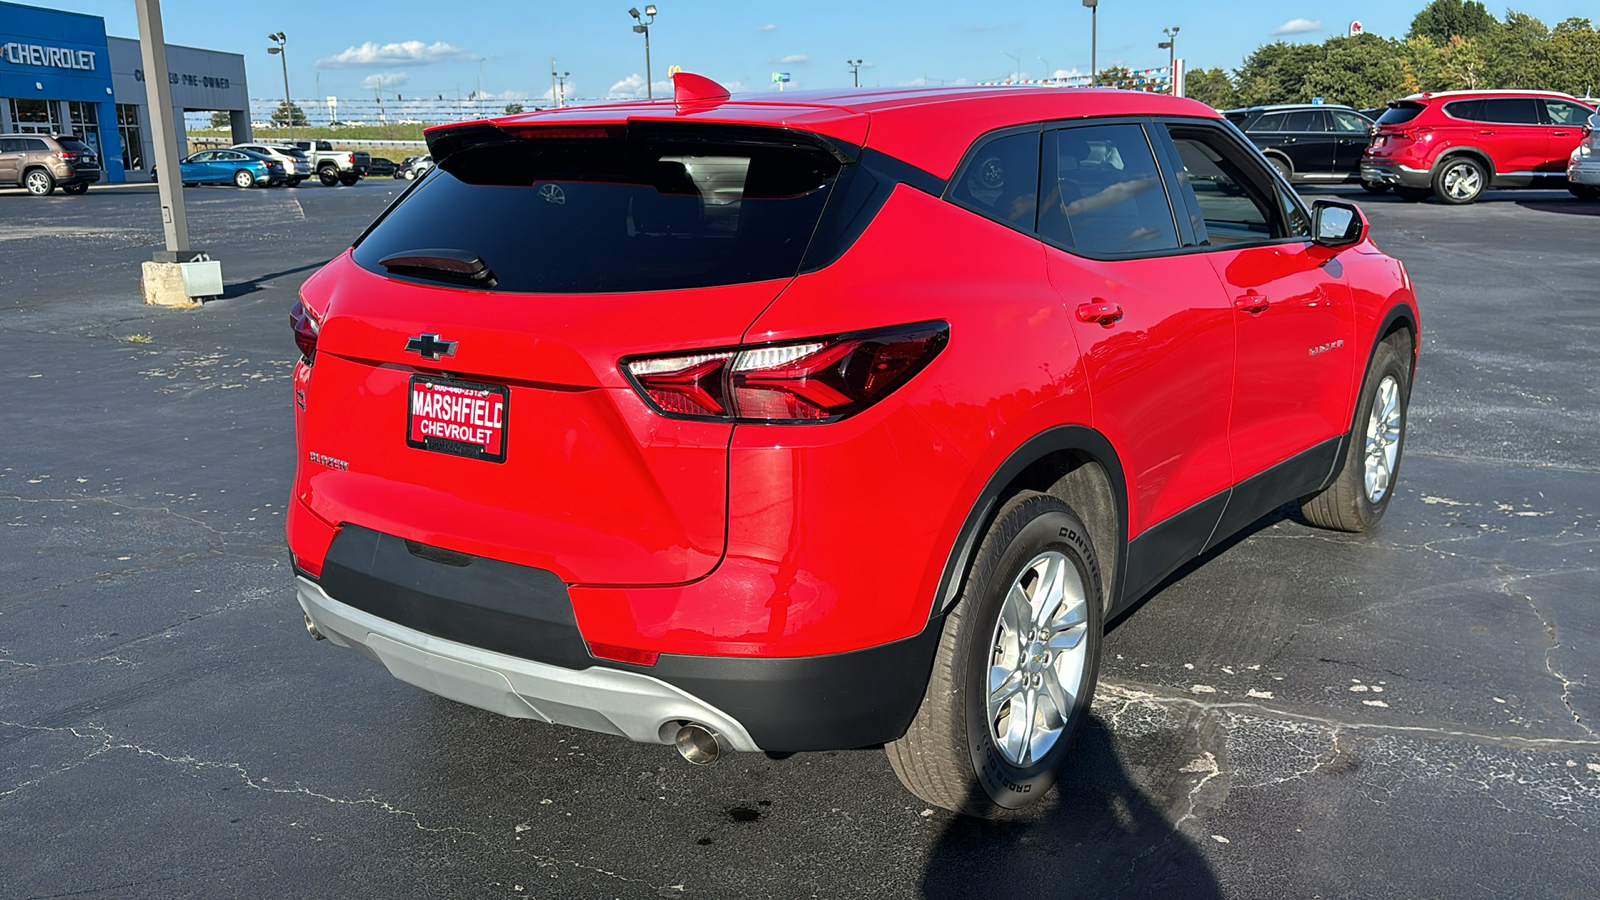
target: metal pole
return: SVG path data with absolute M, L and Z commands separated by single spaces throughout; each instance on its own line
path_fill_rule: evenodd
M 643 32 L 645 40 L 647 71 L 647 99 L 653 100 L 653 88 L 651 70 L 651 57 L 650 50 L 649 29 L 648 25 L 643 25 Z
M 1097 56 L 1097 5 L 1091 7 L 1091 87 L 1095 86 L 1098 79 Z
M 295 138 L 293 122 L 293 106 L 291 98 L 287 73 L 286 53 L 280 44 L 280 58 L 282 62 L 286 106 L 285 111 L 290 129 L 290 135 L 291 143 Z
M 558 105 L 557 100 L 557 72 L 554 59 L 552 56 L 551 61 L 552 71 L 551 69 L 552 85 L 552 106 Z
M 176 152 L 176 134 L 159 0 L 135 0 L 136 14 L 140 37 L 140 49 L 153 136 L 155 161 L 159 171 L 158 186 L 165 240 L 166 253 L 156 261 L 187 262 L 191 256 L 185 208 L 182 193 L 182 177 Z

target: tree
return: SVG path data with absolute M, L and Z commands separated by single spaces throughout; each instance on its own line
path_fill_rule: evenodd
M 1447 88 L 1476 90 L 1484 86 L 1485 60 L 1483 49 L 1477 41 L 1454 35 L 1440 53 L 1443 73 L 1447 81 Z
M 270 117 L 272 124 L 278 127 L 282 127 L 286 125 L 299 126 L 305 126 L 307 122 L 306 115 L 298 105 L 286 100 L 280 102 Z
M 1444 90 L 1451 86 L 1444 69 L 1444 59 L 1440 48 L 1432 39 L 1425 36 L 1416 36 L 1408 39 L 1399 49 L 1403 74 L 1403 87 L 1406 94 Z
M 1569 18 L 1556 26 L 1544 48 L 1545 66 L 1548 80 L 1543 84 L 1547 88 L 1581 96 L 1600 89 L 1600 31 L 1591 26 L 1589 20 L 1580 18 Z
M 1452 36 L 1471 38 L 1481 36 L 1498 23 L 1487 10 L 1484 3 L 1471 0 L 1433 0 L 1413 18 L 1408 38 L 1427 37 L 1437 46 L 1444 46 Z
M 1280 41 L 1257 48 L 1233 74 L 1240 104 L 1247 106 L 1277 103 L 1308 102 L 1312 97 L 1302 89 L 1305 79 L 1322 54 L 1322 48 L 1314 44 L 1294 44 Z
M 1341 36 L 1328 39 L 1321 47 L 1322 57 L 1307 73 L 1301 84 L 1302 96 L 1322 97 L 1329 103 L 1341 103 L 1357 107 L 1379 107 L 1391 99 L 1406 94 L 1405 73 L 1400 45 L 1371 34 L 1363 34 L 1350 37 Z
M 212 111 L 210 118 L 210 127 L 215 129 L 231 127 L 231 118 L 229 113 L 224 111 Z
M 1232 108 L 1237 105 L 1237 92 L 1227 73 L 1221 68 L 1192 70 L 1185 75 L 1185 95 L 1220 110 Z
M 1542 87 L 1551 74 L 1545 71 L 1543 50 L 1550 37 L 1550 31 L 1540 20 L 1524 13 L 1508 10 L 1505 22 L 1485 33 L 1481 39 L 1485 45 L 1485 86 L 1490 88 L 1529 89 Z
M 524 112 L 524 106 L 519 103 L 513 102 L 505 105 L 503 113 L 507 115 L 515 114 Z

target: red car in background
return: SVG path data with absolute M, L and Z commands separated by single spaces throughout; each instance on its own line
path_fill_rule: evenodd
M 1489 188 L 1569 188 L 1566 174 L 1569 158 L 1583 138 L 1583 124 L 1596 110 L 1573 97 L 1553 92 L 1496 90 L 1425 93 L 1390 102 L 1379 122 L 1361 163 L 1361 180 L 1367 184 L 1393 186 L 1400 197 L 1410 200 L 1423 200 L 1430 194 L 1449 204 L 1471 203 Z
M 708 762 L 725 750 L 802 751 L 884 744 L 903 783 L 927 802 L 979 816 L 1003 816 L 1048 792 L 1091 705 L 1104 626 L 1177 569 L 1292 499 L 1312 523 L 1356 532 L 1375 526 L 1392 498 L 1418 341 L 1418 313 L 1405 268 L 1373 245 L 1359 209 L 1334 199 L 1307 207 L 1260 154 L 1209 106 L 1154 94 L 1033 88 L 910 89 L 732 97 L 708 79 L 680 72 L 673 100 L 545 111 L 430 129 L 435 163 L 342 255 L 306 282 L 290 319 L 303 355 L 293 371 L 298 459 L 287 532 L 308 629 L 381 662 L 399 679 L 486 710 L 676 746 L 689 761 Z

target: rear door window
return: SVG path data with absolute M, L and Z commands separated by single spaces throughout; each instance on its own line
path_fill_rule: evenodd
M 24 148 L 29 151 L 50 151 L 50 146 L 42 139 L 31 138 L 29 139 L 24 139 Z
M 1319 110 L 1302 110 L 1289 114 L 1283 130 L 1290 132 L 1325 132 L 1329 131 L 1325 116 Z
M 1143 256 L 1175 249 L 1180 245 L 1171 209 L 1155 158 L 1142 126 L 1134 124 L 1112 124 L 1059 129 L 1045 132 L 1038 228 L 1038 236 L 1059 247 L 1092 256 Z
M 380 262 L 389 255 L 442 247 L 477 255 L 493 271 L 498 291 L 542 293 L 638 292 L 702 287 L 795 277 L 842 166 L 835 156 L 779 132 L 767 138 L 693 140 L 682 130 L 653 136 L 631 125 L 627 138 L 529 139 L 490 143 L 453 152 L 381 218 L 355 248 L 355 261 L 373 272 L 389 274 Z
M 1501 98 L 1484 99 L 1484 120 L 1504 124 L 1523 124 L 1530 125 L 1539 124 L 1539 113 L 1536 101 L 1532 98 Z
M 950 185 L 948 197 L 958 204 L 1021 231 L 1031 232 L 1035 225 L 1039 187 L 1040 133 L 1035 128 L 991 138 L 977 147 Z
M 1265 113 L 1252 124 L 1249 129 L 1250 132 L 1276 132 L 1285 130 L 1286 114 L 1281 112 L 1275 113 Z

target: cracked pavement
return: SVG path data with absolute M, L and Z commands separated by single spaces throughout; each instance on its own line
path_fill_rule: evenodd
M 395 191 L 379 180 L 353 188 L 252 191 L 189 189 L 195 244 L 223 259 L 229 295 L 191 312 L 140 307 L 136 267 L 159 239 L 148 185 L 37 200 L 1 191 L 0 328 L 8 348 L 0 431 L 0 898 L 301 896 L 606 897 L 983 897 L 1007 895 L 1146 897 L 1593 896 L 1600 881 L 1600 525 L 1600 389 L 1591 362 L 1600 338 L 1600 283 L 1593 277 L 1600 208 L 1553 193 L 1495 193 L 1465 209 L 1359 195 L 1381 247 L 1406 261 L 1422 298 L 1425 338 L 1397 495 L 1381 528 L 1366 536 L 1316 531 L 1286 508 L 1165 585 L 1108 636 L 1096 709 L 1058 791 L 1017 822 L 987 824 L 928 809 L 900 788 L 880 751 L 732 756 L 710 769 L 689 768 L 668 748 L 498 717 L 402 685 L 364 658 L 308 639 L 292 591 L 281 525 L 292 461 L 287 312 L 299 282 L 358 233 Z

